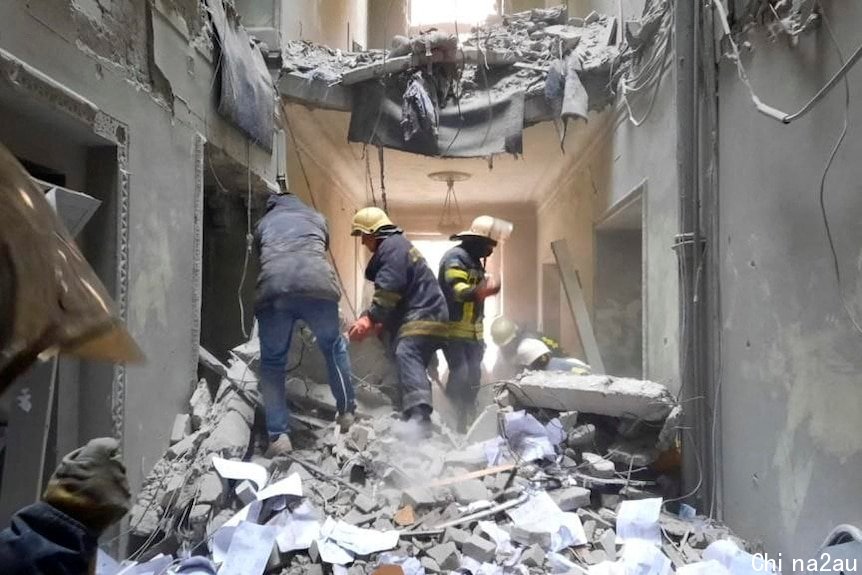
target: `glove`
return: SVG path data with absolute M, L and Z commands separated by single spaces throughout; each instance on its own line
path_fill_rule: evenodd
M 494 278 L 486 278 L 480 283 L 475 292 L 475 297 L 478 301 L 482 301 L 488 297 L 495 295 L 500 292 L 501 286 Z
M 127 513 L 130 507 L 130 493 L 126 475 L 126 470 L 121 460 L 119 443 L 113 438 L 98 438 L 92 440 L 87 444 L 65 456 L 51 478 L 43 495 L 43 500 L 81 523 L 97 535 L 101 533 Z
M 375 324 L 369 316 L 366 315 L 361 317 L 352 325 L 348 331 L 348 338 L 350 342 L 360 342 L 367 338 L 373 332 L 379 334 L 382 328 L 381 324 Z

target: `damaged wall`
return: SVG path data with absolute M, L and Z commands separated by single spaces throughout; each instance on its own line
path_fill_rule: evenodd
M 644 124 L 638 128 L 629 123 L 624 108 L 619 106 L 600 115 L 591 113 L 588 125 L 570 126 L 566 147 L 572 163 L 570 169 L 561 175 L 559 180 L 544 183 L 545 199 L 539 206 L 538 267 L 555 261 L 549 243 L 558 239 L 566 238 L 579 271 L 588 307 L 592 310 L 594 283 L 594 226 L 638 193 L 643 194 L 646 215 L 645 306 L 643 318 L 646 325 L 644 377 L 667 385 L 674 392 L 679 389 L 678 352 L 678 280 L 676 256 L 671 248 L 677 229 L 677 177 L 674 169 L 676 142 L 673 74 L 666 72 L 654 108 Z M 574 353 L 584 357 L 569 309 L 563 297 L 561 316 L 563 345 Z M 636 100 L 632 104 L 640 114 L 641 101 Z
M 251 161 L 253 182 L 260 187 L 263 178 L 275 180 L 271 155 L 250 145 L 235 129 L 220 120 L 211 104 L 212 60 L 208 46 L 194 35 L 201 29 L 196 1 L 141 2 L 92 0 L 72 2 L 5 2 L 0 5 L 0 47 L 123 124 L 128 142 L 129 203 L 116 209 L 128 214 L 128 324 L 150 361 L 127 370 L 124 415 L 124 450 L 131 486 L 137 488 L 167 442 L 173 416 L 188 398 L 195 373 L 196 342 L 194 332 L 200 296 L 194 277 L 197 195 L 202 189 L 203 146 L 198 144 L 198 134 L 205 134 L 211 143 L 245 164 Z M 92 435 L 110 435 L 110 397 L 86 403 L 82 396 L 81 422 L 102 421 L 102 428 L 80 427 L 80 443 Z M 46 106 L 55 106 L 54 93 L 39 94 Z
M 350 50 L 354 41 L 365 47 L 368 42 L 368 0 L 282 0 L 282 31 L 285 40 L 306 40 L 325 45 L 333 49 Z
M 375 49 L 389 48 L 391 39 L 395 35 L 406 35 L 409 28 L 409 9 L 407 0 L 368 0 L 368 49 Z
M 764 538 L 768 552 L 795 556 L 814 550 L 833 526 L 840 523 L 862 524 L 862 504 L 858 497 L 858 478 L 862 469 L 862 425 L 858 416 L 862 401 L 862 336 L 854 330 L 843 307 L 818 201 L 819 184 L 829 155 L 839 135 L 845 111 L 845 95 L 841 84 L 805 118 L 786 126 L 757 114 L 732 62 L 721 64 L 719 106 L 721 301 L 723 320 L 721 426 L 723 500 L 726 519 L 744 535 Z M 761 31 L 747 36 L 755 49 L 743 59 L 760 99 L 789 113 L 797 109 L 824 85 L 841 65 L 824 27 L 800 38 L 799 46 L 791 49 L 786 41 L 769 42 Z M 859 198 L 859 158 L 862 153 L 862 133 L 852 127 L 826 179 L 826 206 L 842 274 L 842 287 L 849 309 L 858 318 L 862 312 L 862 251 L 862 203 Z M 862 4 L 851 2 L 823 3 L 838 44 L 847 56 L 857 43 L 862 17 Z M 858 67 L 849 74 L 851 127 L 860 125 L 862 110 L 855 100 L 862 84 L 862 71 Z

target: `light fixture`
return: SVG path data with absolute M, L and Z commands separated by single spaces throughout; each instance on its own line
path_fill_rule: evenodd
M 463 224 L 461 216 L 460 209 L 454 187 L 454 183 L 468 180 L 472 176 L 469 173 L 456 171 L 441 171 L 427 174 L 429 178 L 435 181 L 446 182 L 447 188 L 440 219 L 438 222 L 438 230 L 445 235 L 451 235 L 463 231 Z

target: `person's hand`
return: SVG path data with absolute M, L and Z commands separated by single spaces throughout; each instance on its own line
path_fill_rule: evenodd
M 493 277 L 486 277 L 479 285 L 476 290 L 476 299 L 481 301 L 491 296 L 495 295 L 500 292 L 501 287 L 500 283 Z
M 43 496 L 44 501 L 83 524 L 96 534 L 100 534 L 106 529 L 125 515 L 131 506 L 130 493 L 126 475 L 126 470 L 122 462 L 119 443 L 114 438 L 97 438 L 65 456 L 50 479 Z
M 361 317 L 355 321 L 348 331 L 348 338 L 350 342 L 360 342 L 367 338 L 373 331 L 379 333 L 381 325 L 375 325 L 372 319 L 367 315 Z

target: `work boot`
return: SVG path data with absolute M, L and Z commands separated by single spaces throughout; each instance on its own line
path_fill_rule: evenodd
M 408 422 L 414 422 L 419 429 L 421 438 L 427 439 L 432 437 L 433 431 L 433 427 L 430 416 L 432 411 L 430 406 L 420 405 L 404 411 L 402 415 L 402 420 Z
M 281 434 L 274 439 L 271 439 L 270 444 L 265 454 L 265 458 L 270 459 L 287 454 L 292 451 L 292 444 L 287 434 Z
M 347 433 L 355 421 L 355 416 L 353 412 L 346 412 L 344 413 L 339 413 L 336 419 L 336 423 L 338 424 L 342 433 Z

